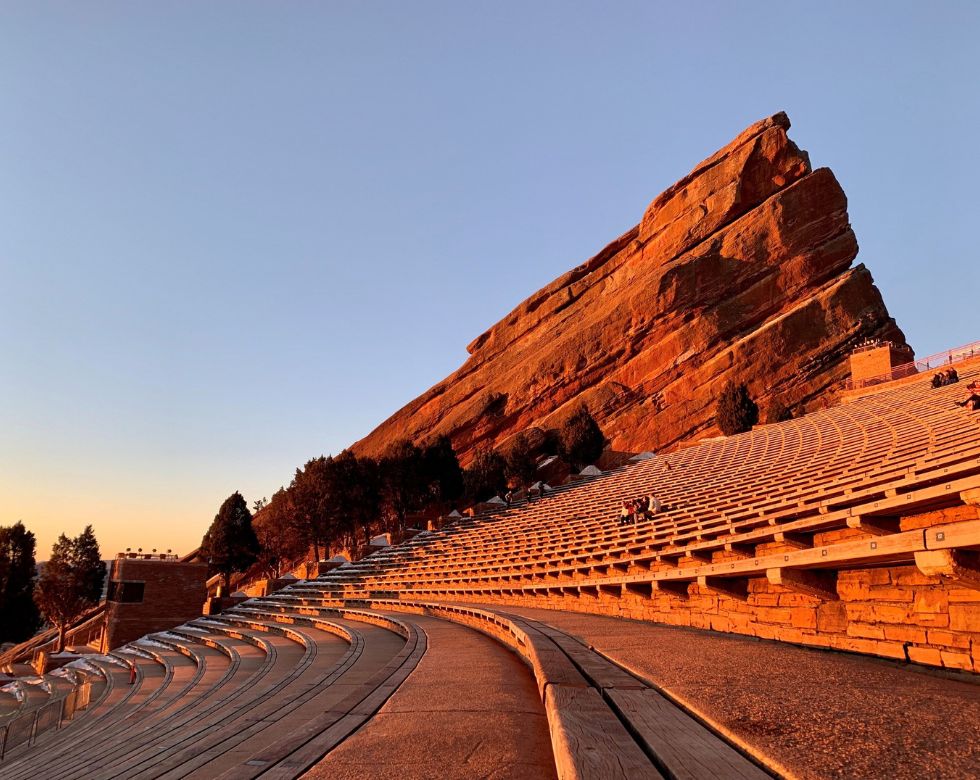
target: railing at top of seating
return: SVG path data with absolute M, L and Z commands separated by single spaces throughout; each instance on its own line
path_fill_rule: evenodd
M 144 553 L 140 550 L 133 553 L 130 549 L 125 552 L 120 552 L 116 554 L 116 559 L 128 559 L 155 560 L 177 562 L 181 561 L 180 557 L 169 550 L 165 553 L 157 553 L 155 549 L 152 553 Z
M 33 746 L 39 734 L 54 729 L 60 729 L 65 722 L 73 720 L 76 713 L 85 709 L 90 705 L 92 684 L 89 680 L 74 687 L 65 697 L 47 703 L 38 708 L 15 717 L 0 727 L 0 763 L 4 760 L 9 749 L 22 745 Z
M 92 645 L 99 639 L 100 645 L 104 629 L 105 618 L 104 609 L 87 620 L 66 632 L 66 645 L 77 646 Z M 51 651 L 57 644 L 57 635 L 55 638 L 33 649 L 31 659 L 32 665 L 36 665 L 39 654 L 44 651 Z
M 32 660 L 36 658 L 38 652 L 43 649 L 49 649 L 57 643 L 57 629 L 49 628 L 0 655 L 0 668 L 12 663 L 16 663 L 29 656 Z M 66 643 L 75 643 L 76 638 L 81 636 L 87 632 L 89 636 L 83 644 L 87 644 L 94 639 L 92 633 L 96 626 L 101 633 L 104 619 L 106 602 L 102 601 L 83 615 L 78 623 L 66 632 Z
M 893 367 L 890 372 L 877 376 L 855 381 L 849 379 L 846 384 L 846 390 L 858 389 L 911 376 L 950 365 L 975 357 L 980 357 L 980 340 L 969 344 L 929 356 L 925 358 Z

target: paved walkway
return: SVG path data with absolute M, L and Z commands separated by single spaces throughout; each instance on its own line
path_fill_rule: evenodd
M 586 641 L 607 656 L 656 685 L 753 750 L 774 759 L 792 776 L 804 778 L 888 778 L 892 780 L 976 778 L 980 769 L 980 683 L 951 679 L 868 657 L 822 651 L 730 635 L 585 614 L 487 604 L 487 609 L 520 615 L 547 622 Z
M 494 640 L 468 628 L 434 618 L 392 612 L 399 619 L 413 622 L 426 632 L 429 645 L 418 667 L 365 726 L 336 748 L 304 777 L 314 780 L 339 780 L 358 778 L 412 780 L 432 779 L 513 778 L 550 780 L 556 776 L 546 716 L 530 671 L 515 655 Z

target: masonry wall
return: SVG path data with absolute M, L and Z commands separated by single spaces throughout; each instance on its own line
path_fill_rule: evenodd
M 844 569 L 837 574 L 837 600 L 827 600 L 771 584 L 764 578 L 750 578 L 747 597 L 743 599 L 690 585 L 688 598 L 666 592 L 573 594 L 519 597 L 506 595 L 493 597 L 492 602 L 595 613 L 740 634 L 813 646 L 869 654 L 952 669 L 980 672 L 980 590 L 963 587 L 943 579 L 923 575 L 913 564 L 882 568 Z M 960 507 L 901 519 L 901 531 L 958 521 L 978 519 L 977 506 Z M 814 543 L 820 545 L 869 536 L 858 528 L 817 534 Z M 760 546 L 758 553 L 785 551 L 792 548 L 775 543 Z M 482 596 L 469 599 L 453 597 L 453 601 L 485 602 L 491 599 Z M 715 554 L 716 563 L 732 554 Z
M 187 563 L 163 560 L 115 559 L 110 575 L 110 582 L 144 582 L 143 602 L 136 603 L 107 602 L 106 630 L 103 645 L 104 650 L 114 649 L 151 632 L 167 630 L 201 615 L 206 593 L 207 563 Z
M 910 361 L 913 354 L 906 350 L 897 350 L 889 345 L 883 345 L 875 348 L 853 353 L 850 357 L 850 366 L 851 378 L 856 382 L 863 380 L 879 378 L 890 374 L 892 368 Z

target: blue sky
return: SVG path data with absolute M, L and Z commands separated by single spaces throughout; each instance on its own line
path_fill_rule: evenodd
M 46 554 L 55 535 L 93 523 L 107 555 L 128 546 L 189 551 L 199 540 L 223 498 L 238 488 L 250 500 L 274 492 L 310 456 L 339 451 L 463 362 L 466 344 L 531 292 L 585 259 L 635 222 L 653 197 L 754 120 L 785 109 L 793 120 L 792 136 L 818 166 L 831 166 L 846 192 L 861 251 L 893 314 L 920 356 L 980 338 L 975 216 L 980 208 L 980 46 L 980 5 L 973 3 L 230 2 L 48 3 L 33 0 L 0 5 L 0 524 L 24 519 Z

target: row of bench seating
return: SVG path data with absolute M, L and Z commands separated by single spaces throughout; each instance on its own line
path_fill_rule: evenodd
M 45 734 L 31 750 L 15 752 L 3 766 L 4 779 L 53 778 L 292 778 L 300 776 L 353 732 L 364 726 L 414 669 L 427 649 L 426 634 L 415 626 L 412 615 L 426 615 L 469 626 L 504 643 L 528 663 L 547 713 L 558 776 L 582 778 L 698 778 L 708 772 L 718 776 L 755 779 L 769 776 L 758 765 L 674 705 L 647 682 L 633 676 L 572 637 L 544 623 L 501 612 L 417 601 L 385 600 L 358 603 L 314 602 L 301 582 L 273 596 L 249 600 L 219 616 L 210 616 L 137 640 L 101 662 L 107 672 L 107 693 L 83 716 L 62 730 Z M 135 683 L 129 684 L 129 662 L 137 671 Z
M 244 776 L 297 776 L 297 765 L 312 766 L 334 744 L 362 724 L 392 692 L 420 659 L 426 642 L 411 625 L 397 619 L 355 610 L 335 610 L 331 619 L 274 613 L 247 605 L 225 615 L 198 619 L 169 631 L 149 635 L 114 652 L 112 661 L 103 662 L 107 680 L 106 693 L 72 723 L 40 735 L 34 747 L 11 750 L 2 766 L 3 778 L 132 778 Z M 130 663 L 136 667 L 136 680 L 130 685 Z
M 808 579 L 788 572 L 913 561 L 917 552 L 980 545 L 980 525 L 962 525 L 953 533 L 903 531 L 897 517 L 962 503 L 962 496 L 980 488 L 980 416 L 954 405 L 966 383 L 980 374 L 976 367 L 960 372 L 965 384 L 933 389 L 926 378 L 793 420 L 632 464 L 583 484 L 566 485 L 544 499 L 458 522 L 441 531 L 427 533 L 320 578 L 308 590 L 352 598 L 397 592 L 408 598 L 490 598 L 501 595 L 541 595 L 578 592 L 619 592 L 623 589 L 664 590 L 684 598 L 686 584 L 694 582 L 738 593 L 740 585 L 724 582 L 758 575 L 789 582 Z M 656 516 L 625 527 L 618 524 L 618 509 L 624 499 L 655 493 L 666 508 Z
M 560 777 L 591 778 L 702 778 L 707 776 L 761 780 L 770 774 L 685 712 L 647 682 L 631 674 L 571 636 L 545 623 L 496 610 L 410 600 L 374 600 L 346 603 L 373 610 L 431 616 L 468 626 L 491 636 L 517 653 L 530 667 L 547 712 L 556 766 Z M 326 596 L 318 600 L 293 593 L 305 590 L 299 585 L 259 600 L 262 612 L 285 615 L 304 614 L 313 619 L 333 614 L 341 605 Z

